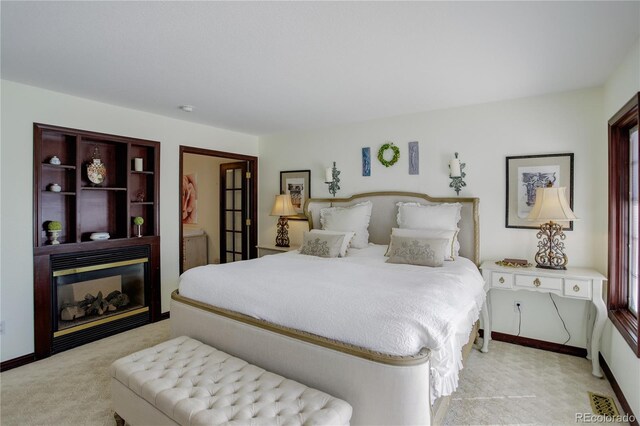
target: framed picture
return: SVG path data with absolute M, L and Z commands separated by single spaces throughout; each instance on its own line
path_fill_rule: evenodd
M 539 228 L 541 223 L 529 221 L 527 217 L 535 203 L 536 189 L 540 187 L 546 187 L 550 182 L 553 187 L 566 187 L 569 205 L 573 211 L 573 187 L 574 153 L 565 153 L 563 154 L 531 155 L 525 156 L 512 156 L 506 158 L 506 228 L 525 228 L 532 229 Z M 566 226 L 562 225 L 564 230 L 573 230 L 573 221 Z
M 193 174 L 189 174 L 183 175 L 182 188 L 183 186 L 182 201 L 182 224 L 198 224 L 197 197 L 197 174 Z
M 280 194 L 289 194 L 291 197 L 292 203 L 295 209 L 298 214 L 295 216 L 290 216 L 289 219 L 298 220 L 306 220 L 304 213 L 304 205 L 307 199 L 311 198 L 310 191 L 310 170 L 298 170 L 294 171 L 280 171 Z

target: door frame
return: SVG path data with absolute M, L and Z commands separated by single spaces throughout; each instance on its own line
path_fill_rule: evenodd
M 182 200 L 183 160 L 184 154 L 194 154 L 215 157 L 225 158 L 249 162 L 248 169 L 251 174 L 250 185 L 248 189 L 251 204 L 248 210 L 248 217 L 251 221 L 249 236 L 248 258 L 252 259 L 257 257 L 258 220 L 257 221 L 258 207 L 258 157 L 247 155 L 220 151 L 181 145 L 179 147 L 179 180 L 178 207 L 179 213 L 178 217 L 179 221 L 179 273 L 183 274 L 183 258 L 184 254 L 183 237 L 182 210 Z

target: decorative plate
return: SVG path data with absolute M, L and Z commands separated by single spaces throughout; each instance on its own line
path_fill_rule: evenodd
M 105 178 L 106 174 L 106 168 L 104 164 L 98 159 L 94 159 L 92 164 L 91 162 L 87 167 L 87 174 L 89 181 L 95 184 L 99 184 L 103 182 Z

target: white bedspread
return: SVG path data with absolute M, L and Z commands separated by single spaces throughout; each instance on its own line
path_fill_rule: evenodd
M 447 262 L 440 268 L 385 263 L 386 246 L 372 245 L 364 249 L 350 251 L 347 257 L 330 259 L 301 255 L 297 251 L 246 261 L 220 265 L 210 265 L 190 269 L 181 276 L 179 292 L 183 296 L 274 323 L 389 354 L 398 355 L 414 355 L 424 346 L 432 351 L 431 366 L 432 400 L 442 395 L 449 395 L 457 388 L 458 372 L 462 366 L 461 348 L 466 343 L 473 323 L 477 320 L 485 297 L 482 278 L 473 262 L 463 258 Z

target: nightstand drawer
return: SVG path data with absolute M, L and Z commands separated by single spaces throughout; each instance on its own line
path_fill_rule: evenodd
M 491 286 L 497 288 L 505 288 L 509 289 L 513 288 L 513 275 L 509 273 L 496 272 L 492 272 L 492 279 Z
M 565 296 L 574 298 L 591 299 L 591 280 L 569 279 L 564 279 L 564 294 Z
M 563 278 L 541 277 L 526 275 L 516 275 L 515 280 L 515 285 L 518 287 L 538 289 L 548 289 L 562 291 L 563 285 Z

